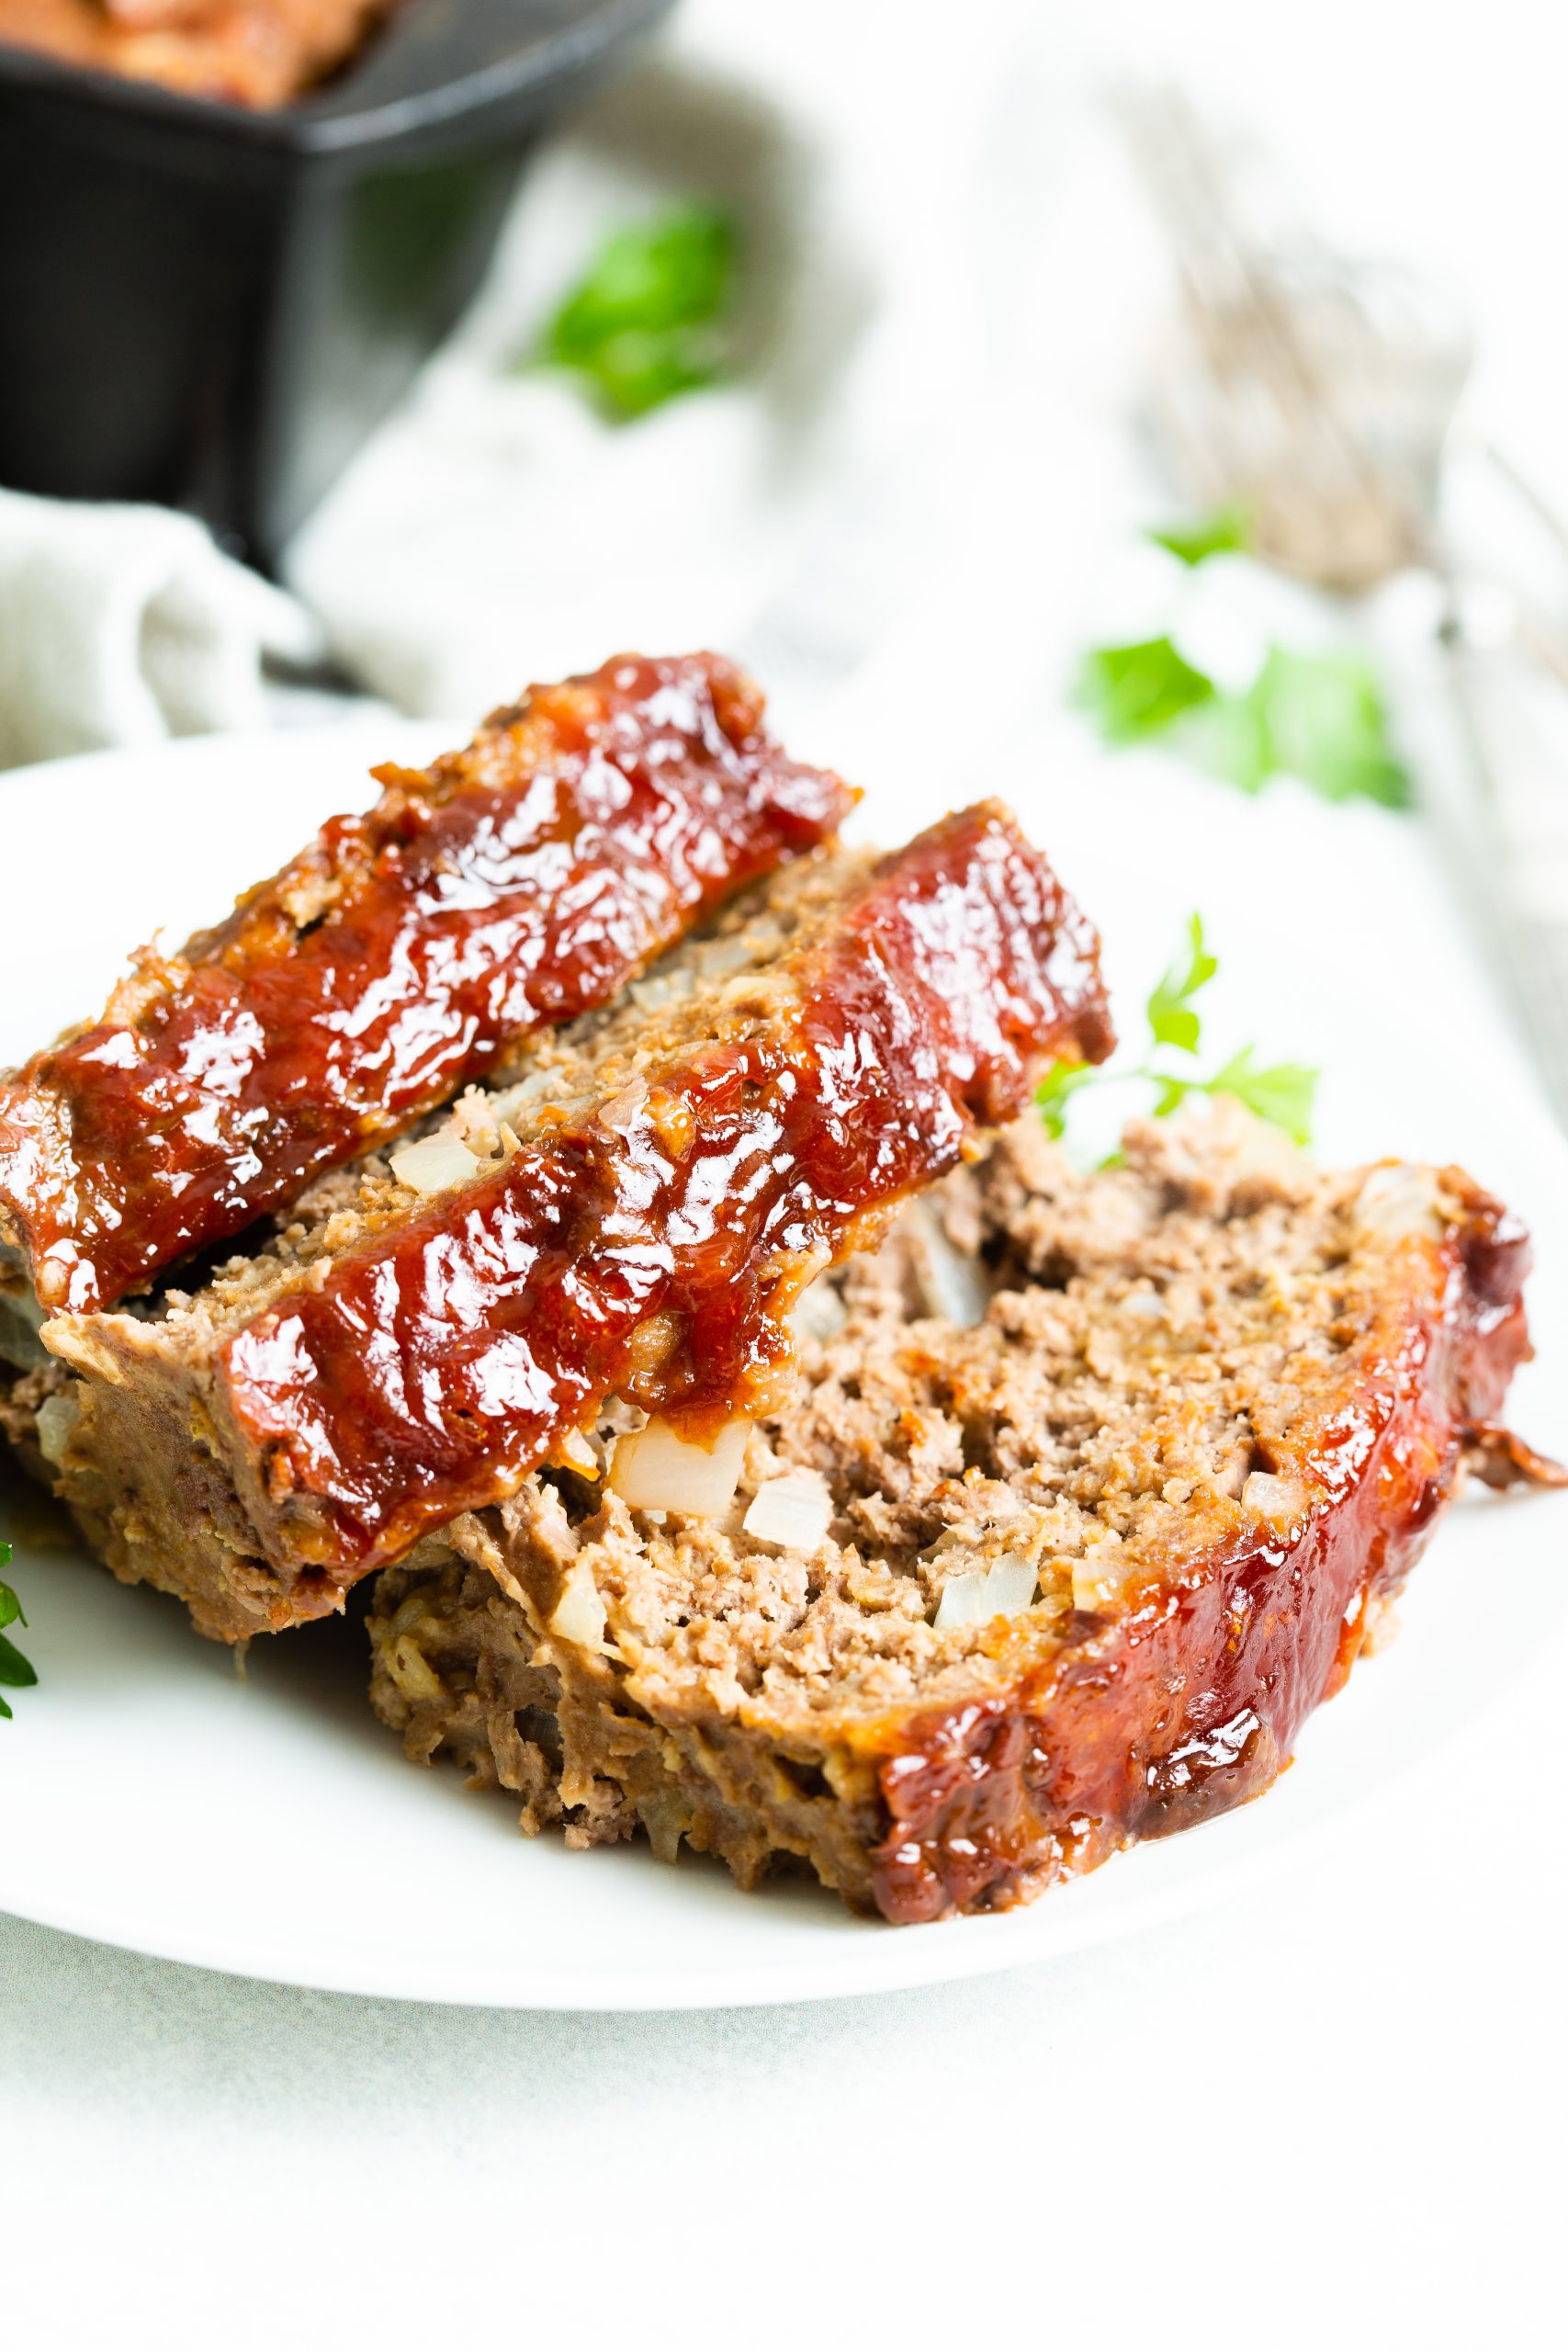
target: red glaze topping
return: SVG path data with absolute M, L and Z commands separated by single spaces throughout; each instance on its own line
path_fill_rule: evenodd
M 739 1005 L 733 1034 L 650 1070 L 641 1107 L 564 1126 L 383 1238 L 340 1257 L 320 1286 L 293 1292 L 228 1340 L 220 1382 L 243 1457 L 259 1461 L 263 1520 L 282 1511 L 279 1565 L 306 1561 L 359 1573 L 402 1553 L 424 1529 L 503 1496 L 610 1392 L 702 1429 L 764 1397 L 791 1354 L 786 1317 L 804 1281 L 856 1244 L 899 1199 L 953 1168 L 973 1129 L 1017 1115 L 1042 1065 L 1055 1055 L 1100 1059 L 1112 1045 L 1092 930 L 1005 811 L 989 805 L 945 820 L 886 863 L 831 922 L 764 977 L 754 1017 Z
M 471 746 L 421 773 L 382 767 L 383 797 L 367 816 L 333 819 L 300 858 L 240 901 L 232 917 L 166 963 L 147 952 L 96 1024 L 40 1054 L 0 1088 L 0 1233 L 28 1252 L 41 1303 L 83 1311 L 107 1306 L 167 1266 L 294 1199 L 312 1178 L 398 1130 L 492 1066 L 532 1031 L 602 1003 L 721 899 L 833 833 L 853 799 L 839 777 L 787 762 L 761 728 L 762 700 L 750 682 L 717 656 L 671 660 L 618 657 L 592 675 L 531 691 L 517 709 L 497 714 Z
M 1528 1239 L 1497 1204 L 1472 1189 L 1472 1219 L 1444 1245 L 1447 1265 L 1427 1309 L 1388 1315 L 1371 1338 L 1357 1402 L 1305 1436 L 1298 1460 L 1326 1494 L 1296 1542 L 1258 1540 L 1232 1555 L 1179 1564 L 1112 1624 L 1089 1616 L 1069 1622 L 1065 1649 L 1008 1693 L 913 1725 L 878 1774 L 889 1825 L 873 1862 L 877 1907 L 893 1922 L 926 1921 L 954 1910 L 1005 1906 L 1060 1877 L 1082 1872 L 1134 1839 L 1165 1835 L 1216 1815 L 1264 1790 L 1285 1766 L 1304 1717 L 1342 1686 L 1367 1634 L 1368 1603 L 1397 1592 L 1451 1492 L 1461 1450 L 1488 1432 L 1516 1365 L 1529 1354 L 1520 1289 L 1528 1266 Z M 1531 1475 L 1560 1485 L 1564 1474 L 1531 1455 Z

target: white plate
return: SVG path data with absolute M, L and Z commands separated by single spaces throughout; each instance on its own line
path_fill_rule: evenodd
M 449 1770 L 414 1771 L 367 1711 L 358 1630 L 342 1623 L 253 1646 L 244 1684 L 226 1652 L 197 1640 L 172 1601 L 117 1586 L 72 1551 L 39 1547 L 13 1502 L 16 1566 L 40 1681 L 0 1728 L 0 1905 L 28 1917 L 154 1954 L 310 1986 L 454 2002 L 589 2008 L 682 2007 L 872 1991 L 1007 1968 L 1100 1939 L 1184 1908 L 1333 1833 L 1362 1794 L 1430 1766 L 1445 1742 L 1505 1696 L 1510 1657 L 1478 1656 L 1477 1622 L 1531 1623 L 1541 1645 L 1565 1640 L 1567 1508 L 1545 1498 L 1464 1506 L 1442 1530 L 1404 1604 L 1404 1637 L 1306 1727 L 1297 1767 L 1262 1802 L 1198 1831 L 1138 1851 L 1015 1914 L 897 1930 L 851 1918 L 827 1895 L 794 1883 L 742 1897 L 716 1865 L 687 1857 L 671 1871 L 635 1846 L 582 1855 L 517 1837 L 508 1800 L 469 1794 Z M 1217 1049 L 1246 1042 L 1325 1065 L 1319 1140 L 1335 1156 L 1461 1158 L 1527 1216 L 1537 1231 L 1536 1323 L 1551 1343 L 1518 1384 L 1518 1419 L 1541 1442 L 1568 1440 L 1568 1155 L 1545 1117 L 1414 823 L 1368 809 L 1327 810 L 1287 786 L 1251 805 L 1154 761 L 1096 762 L 1068 735 L 1004 786 L 1101 923 L 1126 1025 L 1196 902 L 1224 960 L 1209 1019 Z M 427 756 L 440 731 L 379 724 L 66 762 L 0 779 L 6 885 L 0 933 L 0 1059 L 17 1057 L 101 998 L 129 944 L 162 921 L 175 939 L 299 843 L 328 808 L 358 803 L 369 758 Z M 868 815 L 894 838 L 935 812 L 934 790 L 873 787 Z M 1074 788 L 1046 792 L 1034 778 L 1070 774 Z

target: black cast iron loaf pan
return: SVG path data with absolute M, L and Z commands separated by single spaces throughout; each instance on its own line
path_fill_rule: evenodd
M 333 85 L 291 107 L 265 113 L 194 99 L 0 45 L 0 484 L 56 496 L 155 501 L 198 514 L 229 547 L 274 570 L 285 544 L 463 311 L 479 283 L 529 146 L 668 9 L 671 0 L 404 0 L 403 9 Z

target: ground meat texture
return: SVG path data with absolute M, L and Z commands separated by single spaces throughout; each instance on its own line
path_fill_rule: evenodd
M 1039 1069 L 1056 1054 L 1098 1057 L 1111 1044 L 1093 933 L 1007 813 L 990 803 L 944 823 L 880 865 L 871 854 L 822 853 L 761 886 L 611 1009 L 541 1044 L 523 1081 L 468 1095 L 421 1143 L 457 1156 L 468 1176 L 427 1202 L 398 1178 L 404 1154 L 327 1179 L 270 1247 L 229 1262 L 195 1294 L 168 1293 L 151 1315 L 60 1316 L 44 1328 L 47 1345 L 75 1372 L 80 1417 L 60 1463 L 60 1489 L 118 1573 L 146 1577 L 187 1597 L 203 1628 L 233 1639 L 338 1607 L 348 1584 L 449 1517 L 509 1494 L 538 1462 L 566 1448 L 611 1392 L 704 1430 L 775 1394 L 790 1375 L 789 1310 L 801 1288 L 1022 1104 Z
M 753 1428 L 734 1506 L 716 1519 L 632 1510 L 584 1475 L 544 1472 L 499 1507 L 459 1519 L 377 1580 L 370 1620 L 374 1706 L 418 1759 L 449 1753 L 476 1781 L 513 1791 L 530 1832 L 556 1823 L 580 1846 L 643 1830 L 667 1857 L 682 1843 L 719 1855 L 747 1886 L 778 1866 L 806 1867 L 855 1906 L 903 1922 L 1017 1903 L 1129 1843 L 1206 1818 L 1258 1792 L 1282 1769 L 1305 1713 L 1337 1689 L 1376 1630 L 1464 1469 L 1560 1484 L 1563 1474 L 1504 1437 L 1495 1422 L 1512 1369 L 1529 1351 L 1519 1289 L 1528 1252 L 1522 1230 L 1461 1171 L 1385 1167 L 1328 1176 L 1232 1112 L 1128 1134 L 1125 1167 L 1085 1175 L 1023 1125 L 814 1292 L 800 1394 Z M 808 1470 L 827 1485 L 822 1539 L 795 1549 L 746 1529 L 753 1501 L 782 1476 Z M 932 1314 L 931 1213 L 944 1250 L 978 1271 L 972 1323 Z M 1010 1602 L 938 1623 L 945 1594 L 998 1571 Z
M 186 95 L 257 108 L 276 107 L 299 96 L 356 52 L 372 28 L 389 13 L 394 0 L 0 0 L 0 40 L 47 53 L 75 64 L 160 85 Z
M 107 1307 L 191 1253 L 221 1243 L 524 1048 L 541 1031 L 600 1005 L 729 895 L 834 833 L 853 797 L 838 777 L 787 761 L 763 729 L 761 697 L 747 679 L 717 656 L 671 660 L 619 657 L 592 675 L 531 690 L 516 708 L 496 714 L 470 747 L 420 772 L 381 768 L 382 799 L 367 817 L 333 819 L 301 856 L 242 899 L 228 920 L 168 959 L 145 951 L 98 1021 L 69 1035 L 0 1082 L 0 1243 L 21 1256 L 48 1309 Z

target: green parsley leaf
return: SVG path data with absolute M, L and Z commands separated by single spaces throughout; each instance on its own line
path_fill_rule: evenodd
M 1160 733 L 1183 714 L 1214 695 L 1213 682 L 1186 661 L 1168 636 L 1131 644 L 1093 650 L 1082 658 L 1074 692 L 1075 702 L 1097 719 L 1108 742 L 1125 743 Z
M 0 1684 L 8 1687 L 29 1687 L 37 1683 L 37 1673 L 30 1664 L 6 1636 L 0 1634 Z
M 1038 1087 L 1035 1100 L 1041 1111 L 1046 1134 L 1054 1141 L 1061 1140 L 1066 1131 L 1066 1108 L 1072 1095 L 1093 1080 L 1098 1073 L 1090 1065 L 1067 1061 L 1057 1061 Z
M 1272 645 L 1250 687 L 1242 695 L 1221 691 L 1210 677 L 1189 663 L 1168 636 L 1126 645 L 1091 650 L 1080 662 L 1072 699 L 1098 720 L 1104 740 L 1117 745 L 1162 736 L 1195 765 L 1252 795 L 1277 773 L 1294 775 L 1330 802 L 1365 797 L 1389 808 L 1406 808 L 1412 799 L 1409 777 L 1392 748 L 1382 695 L 1371 667 L 1355 651 L 1303 654 Z
M 1164 1118 L 1172 1114 L 1194 1091 L 1201 1091 L 1201 1081 L 1152 1071 L 1147 1074 L 1156 1088 L 1156 1096 L 1152 1114 L 1155 1118 Z
M 0 1686 L 14 1688 L 30 1687 L 37 1682 L 37 1672 L 12 1643 L 0 1633 Z M 27 1621 L 17 1595 L 8 1585 L 0 1581 L 0 1627 L 20 1622 L 24 1626 Z M 8 1565 L 11 1557 L 11 1545 L 0 1539 L 0 1567 Z M 4 1698 L 0 1696 L 0 1717 L 12 1720 L 13 1711 Z
M 1158 1089 L 1153 1114 L 1156 1119 L 1168 1116 L 1193 1094 L 1227 1095 L 1237 1100 L 1257 1117 L 1281 1129 L 1303 1148 L 1310 1144 L 1312 1110 L 1319 1072 L 1311 1067 L 1288 1063 L 1255 1069 L 1252 1060 L 1254 1048 L 1244 1047 L 1209 1079 L 1187 1079 L 1150 1070 L 1145 1072 Z
M 1193 765 L 1252 796 L 1260 792 L 1274 770 L 1274 760 L 1265 711 L 1254 689 L 1243 695 L 1219 692 L 1180 717 L 1171 732 L 1172 743 Z
M 1156 1045 L 1170 1045 L 1187 1052 L 1196 1052 L 1200 1042 L 1201 1025 L 1199 1014 L 1191 1009 L 1190 1001 L 1217 972 L 1217 959 L 1206 950 L 1201 917 L 1195 912 L 1190 919 L 1188 960 L 1185 972 L 1176 966 L 1162 978 L 1147 1000 L 1146 1012 L 1152 1037 Z
M 707 360 L 696 358 L 682 339 L 663 334 L 630 331 L 610 339 L 599 349 L 592 373 L 599 390 L 617 414 L 628 420 L 649 413 L 671 400 L 711 383 L 716 370 Z
M 1047 1074 L 1035 1096 L 1048 1136 L 1058 1142 L 1065 1136 L 1072 1096 L 1091 1082 L 1139 1081 L 1154 1089 L 1153 1117 L 1168 1118 L 1194 1094 L 1228 1095 L 1241 1102 L 1254 1115 L 1280 1128 L 1303 1148 L 1308 1146 L 1317 1070 L 1293 1062 L 1257 1068 L 1252 1046 L 1243 1047 L 1209 1078 L 1171 1070 L 1154 1058 L 1164 1048 L 1192 1055 L 1200 1045 L 1201 1019 L 1190 1001 L 1215 975 L 1218 961 L 1208 947 L 1201 917 L 1195 913 L 1189 920 L 1186 951 L 1151 992 L 1146 1007 L 1150 1034 L 1148 1055 L 1135 1069 L 1058 1061 Z M 1113 1152 L 1100 1164 L 1108 1168 L 1121 1164 L 1121 1153 Z
M 1194 524 L 1150 530 L 1146 535 L 1151 541 L 1168 550 L 1188 567 L 1195 567 L 1211 556 L 1224 552 L 1246 552 L 1251 545 L 1251 515 L 1247 506 L 1232 503 Z
M 1286 1132 L 1297 1144 L 1305 1147 L 1311 1140 L 1311 1121 L 1318 1073 L 1314 1069 L 1291 1062 L 1257 1069 L 1252 1065 L 1252 1047 L 1244 1048 L 1203 1084 L 1207 1092 L 1233 1096 L 1257 1116 Z
M 730 217 L 713 207 L 686 202 L 609 236 L 588 272 L 549 322 L 536 356 L 539 360 L 570 369 L 587 379 L 610 411 L 624 420 L 644 415 L 671 399 L 714 380 L 723 354 L 718 324 L 728 306 L 733 288 L 735 237 Z
M 1273 645 L 1251 693 L 1258 704 L 1267 730 L 1273 770 L 1294 774 L 1331 802 L 1364 797 L 1393 808 L 1410 805 L 1409 776 L 1392 752 L 1384 708 L 1375 677 L 1367 663 L 1355 653 L 1300 654 Z

